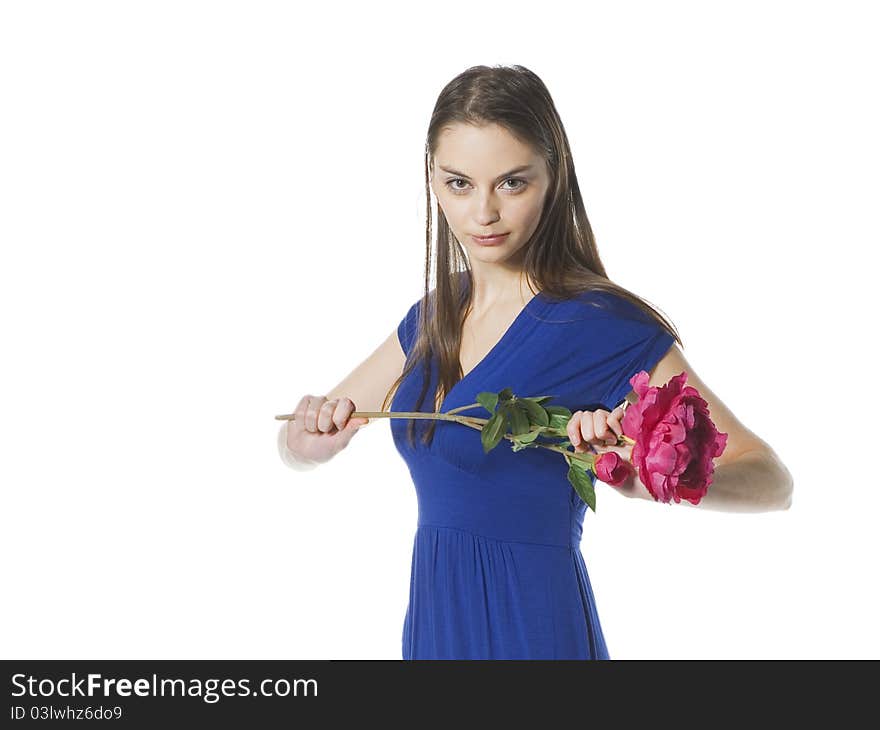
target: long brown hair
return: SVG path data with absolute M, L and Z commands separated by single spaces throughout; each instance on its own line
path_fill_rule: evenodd
M 414 410 L 422 410 L 430 381 L 431 362 L 434 357 L 439 365 L 438 383 L 433 396 L 436 411 L 446 395 L 463 376 L 459 358 L 462 327 L 473 300 L 472 273 L 461 245 L 452 232 L 442 211 L 437 205 L 436 288 L 431 290 L 432 253 L 432 224 L 430 172 L 441 132 L 447 127 L 459 123 L 477 126 L 496 124 L 534 147 L 544 158 L 550 173 L 550 183 L 538 227 L 524 247 L 523 269 L 528 281 L 534 281 L 545 297 L 564 301 L 587 291 L 612 292 L 637 306 L 684 346 L 674 326 L 642 298 L 609 280 L 602 265 L 580 191 L 567 136 L 548 89 L 537 75 L 521 65 L 505 66 L 477 65 L 466 70 L 445 85 L 436 102 L 428 128 L 425 150 L 426 232 L 424 291 L 419 309 L 418 333 L 403 371 L 387 392 L 381 408 L 384 412 L 401 383 L 418 364 L 424 372 L 421 392 Z M 424 444 L 431 441 L 437 422 L 432 420 L 423 437 Z M 415 419 L 408 420 L 408 443 L 414 444 Z

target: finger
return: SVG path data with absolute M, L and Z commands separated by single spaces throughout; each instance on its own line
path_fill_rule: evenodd
M 294 418 L 293 422 L 289 422 L 288 431 L 292 428 L 296 429 L 305 430 L 305 422 L 309 396 L 307 395 L 301 398 L 294 411 Z
M 356 408 L 354 403 L 350 398 L 345 397 L 338 399 L 338 401 L 333 416 L 333 422 L 338 430 L 342 430 L 350 420 L 350 415 Z
M 317 427 L 320 432 L 325 433 L 333 430 L 333 415 L 339 400 L 337 398 L 332 400 L 325 400 L 321 405 L 318 411 L 317 422 Z
M 595 432 L 593 422 L 593 417 L 589 411 L 586 411 L 580 419 L 580 432 L 584 442 L 589 443 L 593 442 L 595 438 Z
M 592 422 L 594 433 L 593 443 L 597 445 L 612 443 L 616 442 L 616 438 L 607 426 L 607 421 L 608 411 L 603 409 L 597 409 L 593 414 Z
M 358 419 L 350 419 L 340 431 L 336 434 L 336 438 L 339 439 L 339 444 L 343 447 L 348 444 L 348 443 L 361 428 L 362 424 L 358 423 Z
M 359 417 L 354 419 L 356 425 L 359 427 L 367 425 L 370 421 L 370 419 L 366 417 Z M 348 415 L 348 418 L 351 418 L 351 413 L 357 410 L 357 406 L 354 402 L 349 400 L 351 406 L 351 410 Z
M 579 419 L 582 411 L 576 411 L 569 420 L 566 428 L 567 434 L 572 445 L 577 452 L 582 440 L 579 427 Z
M 320 396 L 308 395 L 305 415 L 303 421 L 303 425 L 306 431 L 313 433 L 318 432 L 318 413 L 324 398 Z
M 623 433 L 621 422 L 623 415 L 623 410 L 621 407 L 617 407 L 612 411 L 607 419 L 607 424 L 618 437 L 622 435 Z

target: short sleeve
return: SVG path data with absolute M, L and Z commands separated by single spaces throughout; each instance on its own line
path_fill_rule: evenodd
M 407 357 L 408 357 L 416 339 L 418 324 L 418 319 L 420 304 L 421 300 L 417 300 L 409 309 L 407 313 L 398 325 L 398 338 L 402 348 Z
M 601 362 L 604 373 L 604 393 L 601 402 L 609 411 L 621 403 L 632 388 L 629 380 L 640 371 L 650 372 L 668 351 L 676 338 L 640 308 L 628 301 L 618 297 L 613 297 L 613 303 L 608 316 L 603 316 L 596 322 L 597 328 L 595 344 L 600 351 L 600 357 L 595 360 Z

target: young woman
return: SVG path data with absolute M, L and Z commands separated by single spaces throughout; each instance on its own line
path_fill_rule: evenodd
M 426 229 L 426 291 L 377 350 L 326 396 L 305 395 L 278 435 L 282 457 L 294 468 L 311 468 L 337 454 L 368 419 L 349 417 L 353 411 L 384 411 L 392 394 L 391 411 L 445 411 L 475 404 L 477 393 L 511 388 L 518 395 L 548 395 L 574 412 L 567 429 L 577 451 L 612 449 L 629 459 L 631 446 L 616 446 L 625 402 L 636 400 L 628 380 L 642 369 L 650 374 L 649 385 L 662 385 L 681 371 L 706 400 L 718 430 L 729 435 L 725 451 L 717 460 L 712 486 L 698 507 L 732 511 L 786 510 L 791 500 L 792 478 L 768 444 L 747 429 L 694 372 L 680 350 L 681 340 L 657 312 L 638 297 L 608 279 L 585 212 L 565 131 L 547 89 L 538 77 L 526 68 L 477 66 L 455 77 L 440 93 L 428 129 L 425 162 L 426 195 L 433 191 L 438 203 L 437 244 L 432 243 L 430 213 Z M 402 634 L 403 659 L 609 659 L 586 565 L 579 547 L 586 506 L 568 481 L 558 455 L 539 448 L 516 453 L 502 445 L 485 454 L 478 434 L 458 424 L 434 420 L 392 419 L 391 428 L 396 447 L 409 466 L 417 492 L 419 513 L 413 548 L 410 594 Z M 630 497 L 653 499 L 637 476 L 615 491 Z M 431 253 L 436 260 L 436 288 L 429 290 Z

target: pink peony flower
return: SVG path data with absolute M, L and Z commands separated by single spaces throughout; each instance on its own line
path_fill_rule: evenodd
M 656 501 L 666 502 L 686 500 L 697 505 L 712 482 L 714 467 L 713 459 L 721 455 L 726 445 L 728 434 L 719 432 L 710 417 L 707 403 L 695 388 L 686 385 L 687 373 L 683 372 L 673 377 L 662 387 L 648 387 L 649 374 L 644 370 L 634 375 L 629 382 L 639 397 L 637 402 L 628 406 L 621 424 L 624 434 L 635 441 L 632 452 L 632 464 L 636 467 L 640 479 Z
M 612 451 L 601 454 L 595 461 L 594 468 L 597 477 L 608 485 L 617 486 L 623 483 L 631 473 L 632 469 L 629 462 L 621 457 L 616 453 Z

